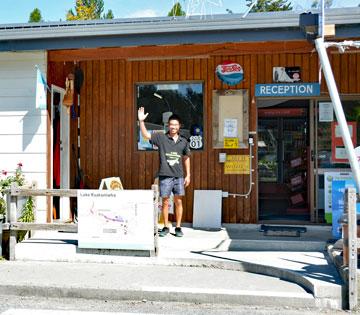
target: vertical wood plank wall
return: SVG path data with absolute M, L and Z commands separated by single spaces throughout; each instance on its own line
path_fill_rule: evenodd
M 187 192 L 184 204 L 184 222 L 192 222 L 193 190 L 198 189 L 218 189 L 235 193 L 243 193 L 248 190 L 249 177 L 241 175 L 223 175 L 223 164 L 218 163 L 218 150 L 212 149 L 212 90 L 230 88 L 216 79 L 215 66 L 225 60 L 235 61 L 243 67 L 245 79 L 231 89 L 249 89 L 250 116 L 249 127 L 250 131 L 257 131 L 257 115 L 254 94 L 255 83 L 272 83 L 272 66 L 300 66 L 302 70 L 302 81 L 307 82 L 318 82 L 318 58 L 316 53 L 281 53 L 230 55 L 213 56 L 202 58 L 193 58 L 162 60 L 150 60 L 130 61 L 125 59 L 85 60 L 80 62 L 85 78 L 81 93 L 80 137 L 81 149 L 81 162 L 87 187 L 97 188 L 101 178 L 119 175 L 126 189 L 149 189 L 156 173 L 158 166 L 157 152 L 143 152 L 137 151 L 135 130 L 136 126 L 136 116 L 134 86 L 135 82 L 146 82 L 200 80 L 204 81 L 204 127 L 205 147 L 203 151 L 193 152 L 191 162 L 192 183 Z M 360 54 L 336 54 L 330 54 L 336 80 L 341 93 L 360 93 Z M 257 193 L 255 184 L 251 198 L 223 198 L 222 223 L 255 223 L 257 219 Z M 48 71 L 49 82 L 64 87 L 65 76 L 74 68 L 73 62 L 56 62 L 50 61 Z M 73 187 L 76 171 L 75 158 L 72 156 L 71 175 Z M 73 144 L 76 140 L 76 123 L 72 121 L 71 140 Z M 239 150 L 236 154 L 247 154 L 248 150 Z M 323 83 L 321 92 L 326 93 L 326 87 Z M 253 155 L 257 157 L 257 150 L 255 146 Z M 234 151 L 221 150 L 234 155 Z M 256 173 L 252 181 L 257 182 Z M 256 162 L 253 168 L 257 169 Z

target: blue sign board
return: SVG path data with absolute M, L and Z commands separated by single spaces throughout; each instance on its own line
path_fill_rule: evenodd
M 276 83 L 274 84 L 255 84 L 255 96 L 260 97 L 299 97 L 320 96 L 320 83 Z
M 344 210 L 344 204 L 345 188 L 352 187 L 356 188 L 356 184 L 354 180 L 334 180 L 332 183 L 332 234 L 334 238 L 338 239 L 342 237 L 341 225 L 339 222 Z M 356 205 L 357 213 L 360 213 L 360 205 L 358 202 Z

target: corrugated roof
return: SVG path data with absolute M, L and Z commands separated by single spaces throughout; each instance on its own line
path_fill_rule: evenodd
M 73 21 L 18 24 L 0 24 L 0 41 L 4 41 L 34 39 L 43 39 L 52 38 L 106 36 L 123 35 L 149 34 L 189 32 L 210 31 L 241 30 L 276 28 L 291 28 L 298 27 L 300 12 L 288 11 L 280 12 L 254 13 L 248 15 L 245 19 L 239 14 L 213 15 L 206 18 L 194 17 L 187 19 L 183 17 L 179 17 L 175 19 L 170 17 L 154 18 L 121 19 L 107 20 Z M 360 8 L 330 9 L 326 10 L 326 17 L 327 23 L 339 25 L 354 24 L 360 24 Z

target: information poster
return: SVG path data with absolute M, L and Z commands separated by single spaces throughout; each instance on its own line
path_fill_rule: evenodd
M 333 181 L 342 180 L 351 180 L 352 178 L 352 173 L 350 172 L 325 172 L 324 175 L 324 192 L 325 214 L 325 221 L 328 223 L 332 223 L 332 193 L 333 191 L 332 187 Z
M 224 174 L 250 174 L 250 157 L 247 155 L 227 155 L 226 161 L 224 164 Z
M 224 119 L 224 138 L 236 138 L 238 135 L 237 119 Z
M 333 112 L 334 114 L 332 102 L 319 102 L 319 122 L 332 122 L 334 119 L 334 117 Z
M 116 249 L 133 250 L 154 250 L 154 217 L 153 194 L 153 190 L 133 190 L 111 191 L 87 190 L 79 190 L 77 195 L 78 201 L 78 248 Z
M 345 189 L 351 187 L 356 188 L 356 182 L 353 179 L 349 180 L 334 180 L 332 183 L 332 236 L 338 239 L 342 237 L 342 226 L 339 221 L 344 213 L 344 205 Z M 357 208 L 357 213 L 360 213 L 360 206 L 358 202 L 356 206 Z
M 341 131 L 340 127 L 337 122 L 333 122 L 331 123 L 331 127 L 332 135 L 331 133 L 332 155 L 332 163 L 348 163 L 347 153 L 346 152 L 344 144 L 342 138 Z M 356 143 L 356 138 L 357 122 L 347 122 L 350 134 L 354 147 Z

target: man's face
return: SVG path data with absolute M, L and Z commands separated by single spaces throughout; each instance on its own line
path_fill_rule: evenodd
M 180 128 L 180 124 L 178 120 L 170 120 L 168 124 L 169 130 L 170 135 L 174 135 L 178 133 Z

